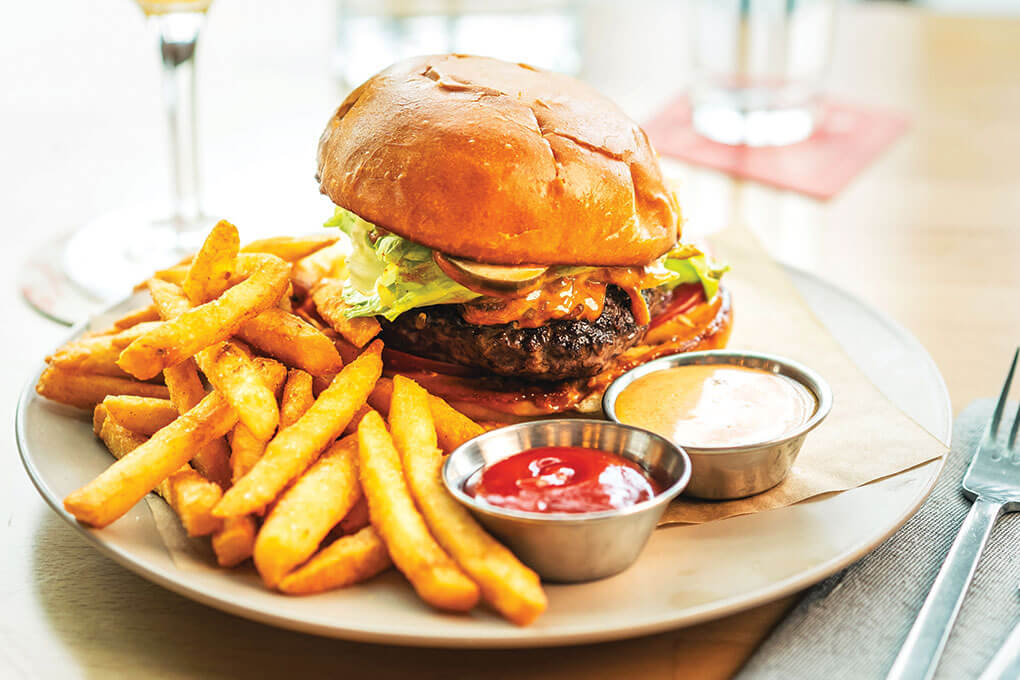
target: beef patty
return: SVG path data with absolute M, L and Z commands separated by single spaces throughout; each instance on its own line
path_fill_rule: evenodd
M 599 372 L 612 358 L 641 341 L 648 328 L 635 322 L 629 297 L 622 289 L 612 285 L 608 287 L 602 315 L 593 322 L 581 320 L 556 320 L 536 328 L 518 328 L 516 324 L 484 325 L 469 324 L 462 317 L 459 305 L 439 305 L 410 310 L 390 322 L 380 317 L 383 340 L 387 346 L 419 356 L 474 367 L 493 374 L 537 381 L 554 381 L 591 376 Z M 670 301 L 671 291 L 660 288 L 641 291 L 653 316 L 662 310 Z

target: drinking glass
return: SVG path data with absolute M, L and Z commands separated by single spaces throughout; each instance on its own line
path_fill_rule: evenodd
M 581 0 L 338 0 L 338 36 L 334 67 L 342 86 L 353 88 L 393 62 L 412 56 L 452 52 L 489 56 L 511 61 L 522 61 L 538 67 L 571 74 L 579 73 L 581 65 L 581 55 L 578 7 Z
M 695 130 L 709 139 L 730 145 L 773 146 L 793 144 L 809 137 L 815 128 L 820 87 L 829 67 L 837 4 L 835 0 L 694 0 L 692 20 L 689 25 L 694 79 L 691 93 L 692 121 Z
M 163 96 L 168 132 L 171 190 L 171 210 L 169 215 L 159 216 L 146 209 L 126 208 L 107 214 L 48 244 L 33 254 L 22 271 L 21 289 L 25 297 L 37 310 L 55 320 L 67 323 L 78 321 L 105 304 L 128 294 L 133 286 L 159 268 L 167 266 L 196 249 L 212 222 L 202 211 L 197 150 L 195 60 L 196 45 L 211 0 L 136 0 L 158 37 L 163 77 Z

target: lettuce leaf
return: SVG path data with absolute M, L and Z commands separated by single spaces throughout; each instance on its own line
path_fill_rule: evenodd
M 465 302 L 481 296 L 449 278 L 433 261 L 430 249 L 393 234 L 380 232 L 372 224 L 341 208 L 337 208 L 334 217 L 324 224 L 328 227 L 338 227 L 351 239 L 352 251 L 347 260 L 349 278 L 342 295 L 350 307 L 345 313 L 349 318 L 380 315 L 391 321 L 401 314 L 411 309 L 437 304 L 451 304 Z
M 391 321 L 403 313 L 415 308 L 438 304 L 458 304 L 482 297 L 448 277 L 433 261 L 431 249 L 382 230 L 345 209 L 337 207 L 334 215 L 323 226 L 340 228 L 351 241 L 351 252 L 347 260 L 349 278 L 342 294 L 349 307 L 345 313 L 349 318 L 380 315 Z M 664 285 L 675 286 L 680 284 L 701 282 L 707 298 L 711 300 L 717 294 L 720 276 L 729 268 L 716 263 L 691 246 L 682 245 L 662 258 L 662 264 L 668 278 Z M 566 266 L 553 268 L 553 273 L 562 276 L 573 276 L 592 268 L 587 267 Z

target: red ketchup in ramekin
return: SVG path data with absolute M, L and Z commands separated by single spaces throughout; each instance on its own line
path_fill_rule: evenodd
M 621 456 L 601 450 L 579 447 L 550 446 L 530 449 L 503 459 L 485 468 L 465 485 L 465 492 L 494 506 L 513 510 L 543 513 L 585 513 L 625 508 L 650 499 L 661 491 L 661 486 L 637 464 Z

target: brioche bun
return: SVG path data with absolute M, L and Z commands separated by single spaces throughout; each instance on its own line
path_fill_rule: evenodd
M 576 79 L 527 66 L 474 56 L 443 55 L 411 58 L 393 65 L 354 90 L 333 116 L 319 140 L 317 176 L 321 189 L 334 203 L 387 230 L 443 253 L 490 264 L 621 266 L 648 264 L 672 248 L 678 239 L 679 215 L 646 134 L 609 100 Z

